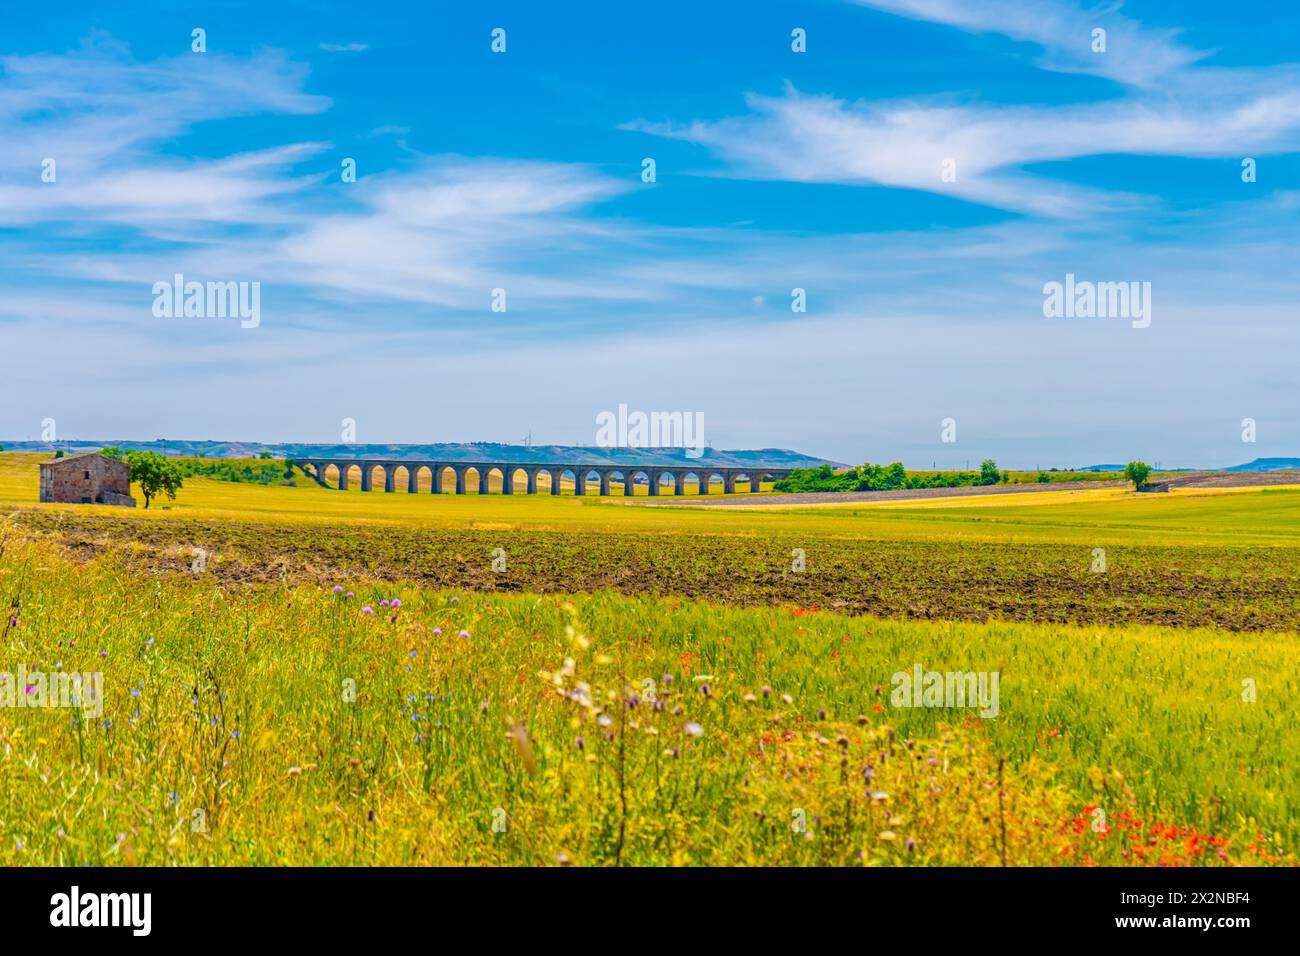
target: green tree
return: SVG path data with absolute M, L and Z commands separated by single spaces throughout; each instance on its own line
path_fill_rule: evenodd
M 116 460 L 125 460 L 125 451 L 119 446 L 110 446 L 99 449 L 99 454 L 105 457 Z
M 1150 468 L 1146 463 L 1139 461 L 1130 461 L 1125 468 L 1124 475 L 1126 479 L 1133 482 L 1135 489 L 1139 489 L 1143 487 L 1147 484 L 1150 473 Z
M 176 498 L 176 492 L 183 486 L 183 476 L 179 467 L 172 461 L 154 452 L 131 451 L 126 454 L 126 459 L 130 465 L 130 481 L 139 484 L 145 499 L 145 509 L 149 508 L 151 499 L 164 492 L 171 500 Z
M 992 459 L 985 459 L 980 466 L 980 478 L 978 483 L 981 485 L 991 485 L 999 483 L 1001 476 L 995 461 Z

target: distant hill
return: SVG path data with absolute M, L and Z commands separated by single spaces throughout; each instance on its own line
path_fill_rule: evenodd
M 1286 470 L 1300 470 L 1300 458 L 1258 458 L 1250 462 L 1227 468 L 1221 470 L 1232 472 L 1275 471 Z
M 1161 468 L 1160 473 L 1191 472 L 1250 472 L 1273 471 L 1300 470 L 1300 458 L 1258 458 L 1253 461 L 1235 466 L 1220 468 Z M 1119 464 L 1100 464 L 1077 469 L 1082 472 L 1122 472 L 1126 466 Z
M 266 451 L 276 458 L 319 457 L 348 458 L 429 459 L 459 462 L 494 461 L 648 465 L 710 465 L 716 467 L 739 467 L 759 465 L 776 468 L 815 467 L 827 462 L 835 467 L 848 467 L 840 463 L 784 449 L 725 450 L 708 448 L 699 458 L 689 458 L 684 448 L 619 448 L 543 445 L 525 446 L 483 442 L 423 444 L 343 444 L 288 443 L 266 444 L 256 442 L 176 440 L 136 441 L 122 440 L 45 442 L 0 440 L 6 450 L 54 453 L 60 449 L 68 454 L 116 445 L 125 449 L 154 451 L 172 457 L 233 458 L 255 458 Z

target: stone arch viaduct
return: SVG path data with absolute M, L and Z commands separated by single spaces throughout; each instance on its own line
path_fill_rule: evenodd
M 738 482 L 744 482 L 751 491 L 758 492 L 762 480 L 786 478 L 792 469 L 761 466 L 729 467 L 559 463 L 479 462 L 395 459 L 297 458 L 290 459 L 289 464 L 296 464 L 323 486 L 347 490 L 349 486 L 349 473 L 354 467 L 360 470 L 362 491 L 374 490 L 376 471 L 382 472 L 381 482 L 384 492 L 394 492 L 398 485 L 398 470 L 406 470 L 406 492 L 417 493 L 422 471 L 430 472 L 430 490 L 437 495 L 453 489 L 456 494 L 465 494 L 472 485 L 479 494 L 488 494 L 490 475 L 495 472 L 499 474 L 503 494 L 538 494 L 538 477 L 544 473 L 549 477 L 550 495 L 560 495 L 562 477 L 571 476 L 576 496 L 587 495 L 589 487 L 598 483 L 600 496 L 610 496 L 613 482 L 622 483 L 624 496 L 632 496 L 638 479 L 644 478 L 651 496 L 664 494 L 665 480 L 671 478 L 673 495 L 681 496 L 686 493 L 687 477 L 695 477 L 699 494 L 708 494 L 713 479 L 720 478 L 724 494 L 736 493 Z M 337 474 L 332 485 L 327 474 L 332 466 Z M 454 476 L 454 485 L 446 480 L 448 471 Z

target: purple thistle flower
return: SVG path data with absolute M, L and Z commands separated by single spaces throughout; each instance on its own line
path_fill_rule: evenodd
M 373 615 L 374 612 L 372 607 L 368 605 L 363 606 L 361 613 L 364 615 Z

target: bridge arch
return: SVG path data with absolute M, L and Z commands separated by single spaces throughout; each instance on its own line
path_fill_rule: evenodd
M 588 485 L 594 475 L 598 485 L 601 477 L 600 470 L 591 467 L 583 466 L 578 468 L 575 474 L 575 495 L 582 498 L 588 494 Z
M 417 489 L 417 481 L 415 476 L 418 472 L 418 467 L 402 462 L 398 462 L 391 468 L 394 489 L 400 489 L 407 493 L 414 493 Z
M 663 492 L 663 483 L 665 478 L 670 479 L 675 489 L 676 483 L 676 469 L 670 469 L 656 468 L 651 471 L 649 475 L 649 495 L 656 496 Z
M 501 467 L 502 479 L 502 494 L 507 495 L 515 494 L 517 488 L 522 487 L 526 488 L 527 478 L 527 471 L 518 465 L 506 465 Z M 518 475 L 522 470 L 524 477 L 524 483 L 521 487 L 518 482 Z
M 323 467 L 318 466 L 320 479 L 326 486 L 339 490 L 347 490 L 347 467 L 327 462 Z M 332 480 L 329 474 L 333 471 Z
M 559 495 L 560 477 L 560 469 L 553 466 L 545 465 L 528 468 L 529 494 L 547 493 L 553 495 Z M 538 480 L 544 475 L 546 476 L 546 492 L 541 492 L 542 483 Z
M 422 474 L 428 471 L 431 485 L 433 469 L 428 465 L 421 463 L 413 463 L 402 466 L 406 473 L 406 489 L 409 494 L 418 494 L 422 484 Z
M 650 470 L 636 466 L 625 469 L 624 496 L 634 496 L 638 477 L 644 477 L 648 487 L 650 484 Z
M 470 465 L 466 468 L 467 482 L 470 488 L 474 488 L 479 495 L 485 495 L 489 493 L 489 474 L 490 468 L 481 463 L 475 463 Z M 472 471 L 475 477 L 472 481 L 467 475 Z
M 455 477 L 455 494 L 462 495 L 469 493 L 470 488 L 476 488 L 478 475 L 473 465 L 465 465 L 452 466 Z
M 569 466 L 558 466 L 555 471 L 555 476 L 556 484 L 552 494 L 563 494 L 564 482 L 568 479 L 573 482 L 574 494 L 577 494 L 578 478 L 578 468 Z
M 720 470 L 706 470 L 700 471 L 700 487 L 699 494 L 706 495 L 712 493 L 713 481 L 714 477 L 718 479 L 718 483 L 722 485 L 725 493 L 727 477 L 725 473 Z
M 354 464 L 348 464 L 343 466 L 344 476 L 344 480 L 340 487 L 341 489 L 346 490 L 350 487 L 357 487 L 362 480 L 364 472 L 361 462 Z
M 612 489 L 615 483 L 624 487 L 624 494 L 626 494 L 626 488 L 630 486 L 630 477 L 627 469 L 617 467 L 607 469 L 603 472 L 602 495 L 611 496 L 615 493 Z
M 361 491 L 366 492 L 373 490 L 374 484 L 374 477 L 376 470 L 382 470 L 386 471 L 379 463 L 368 461 L 358 462 L 356 467 L 360 473 L 360 485 Z M 381 476 L 381 482 L 385 479 Z

